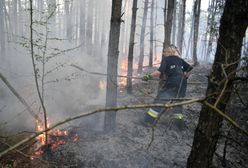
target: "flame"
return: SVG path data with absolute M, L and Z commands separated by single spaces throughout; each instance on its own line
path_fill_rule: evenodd
M 68 139 L 70 139 L 74 142 L 78 140 L 79 138 L 77 134 L 76 134 L 71 137 L 67 138 L 69 135 L 68 131 L 66 130 L 61 130 L 57 129 L 55 130 L 51 130 L 47 132 L 47 142 L 50 146 L 51 151 L 52 150 L 54 150 L 60 145 L 65 144 Z M 46 135 L 44 132 L 37 137 L 36 138 L 37 141 L 34 147 L 34 154 L 37 155 L 42 155 L 44 152 L 45 151 L 41 148 L 46 145 Z M 43 124 L 41 123 L 37 120 L 36 123 L 36 130 L 39 132 L 44 130 Z M 50 127 L 50 123 L 48 123 L 48 128 Z
M 104 80 L 100 80 L 99 83 L 98 87 L 102 90 L 106 88 L 106 81 Z
M 127 74 L 128 64 L 128 59 L 126 56 L 125 58 L 121 60 L 120 68 L 119 71 L 119 75 L 124 76 L 128 75 Z M 119 78 L 118 81 L 118 86 L 126 86 L 127 84 L 127 78 L 121 77 L 123 78 Z

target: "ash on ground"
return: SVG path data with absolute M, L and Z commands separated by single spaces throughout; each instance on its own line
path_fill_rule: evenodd
M 115 133 L 105 133 L 98 129 L 94 129 L 90 127 L 80 127 L 76 130 L 80 138 L 79 141 L 68 143 L 60 147 L 58 155 L 68 163 L 66 155 L 73 156 L 73 162 L 69 162 L 69 164 L 64 164 L 65 167 L 71 167 L 80 168 L 84 167 L 91 168 L 152 168 L 185 168 L 191 148 L 195 128 L 197 124 L 201 107 L 202 106 L 198 103 L 183 106 L 184 123 L 184 127 L 180 128 L 173 121 L 172 112 L 169 111 L 163 115 L 154 130 L 150 127 L 143 126 L 144 115 L 147 109 L 131 110 L 125 110 L 117 112 L 117 127 Z M 133 88 L 133 94 L 127 94 L 123 88 L 119 88 L 118 105 L 132 105 L 137 104 L 152 103 L 157 91 L 157 81 L 152 81 L 146 82 L 140 81 L 135 84 Z M 207 78 L 210 66 L 202 66 L 195 68 L 188 82 L 202 82 L 202 84 L 188 84 L 187 93 L 186 98 L 198 98 L 204 96 L 207 86 Z M 217 151 L 217 156 L 222 155 L 221 144 L 220 144 Z M 216 156 L 215 163 L 219 166 L 220 158 Z M 63 167 L 61 163 L 59 167 Z M 229 167 L 227 163 L 225 167 Z

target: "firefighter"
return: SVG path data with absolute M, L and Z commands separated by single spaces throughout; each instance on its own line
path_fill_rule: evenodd
M 185 96 L 187 84 L 187 79 L 191 73 L 192 68 L 193 69 L 191 65 L 190 65 L 180 57 L 180 55 L 177 49 L 174 45 L 170 45 L 169 47 L 165 48 L 162 54 L 162 59 L 159 69 L 154 72 L 150 74 L 146 74 L 142 79 L 147 82 L 149 79 L 161 77 L 162 79 L 162 83 L 161 87 L 158 91 L 158 93 L 153 103 L 156 104 L 162 104 L 169 103 L 167 99 L 174 98 L 181 98 Z M 154 108 L 150 108 L 146 114 L 145 119 L 145 124 L 148 125 L 155 124 L 158 118 L 162 111 L 167 109 L 156 107 L 152 107 Z M 181 115 L 182 108 L 179 107 L 176 115 L 174 116 L 178 119 L 181 120 L 183 116 Z

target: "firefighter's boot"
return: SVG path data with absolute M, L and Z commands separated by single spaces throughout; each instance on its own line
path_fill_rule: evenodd
M 148 126 L 152 126 L 156 123 L 158 116 L 159 113 L 154 110 L 150 108 L 148 112 L 146 113 L 145 118 L 145 125 Z

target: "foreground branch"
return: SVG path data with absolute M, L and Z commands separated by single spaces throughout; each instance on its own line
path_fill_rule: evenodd
M 243 133 L 247 136 L 248 136 L 248 131 L 247 131 L 242 128 L 230 117 L 223 112 L 213 105 L 207 102 L 207 101 L 203 101 L 205 102 L 203 103 L 212 109 L 220 115 L 227 121 L 236 128 L 237 128 Z
M 123 110 L 130 109 L 137 109 L 155 107 L 161 107 L 168 108 L 177 106 L 182 105 L 190 104 L 198 102 L 202 102 L 205 100 L 202 98 L 196 98 L 198 99 L 193 99 L 188 101 L 178 102 L 180 103 L 168 104 L 148 104 L 142 105 L 124 106 L 116 107 L 100 109 L 91 112 L 80 114 L 76 116 L 68 118 L 42 131 L 36 133 L 30 136 L 16 144 L 11 147 L 0 153 L 0 157 L 17 148 L 33 139 L 38 136 L 45 132 L 47 132 L 59 126 L 71 121 L 84 117 L 95 114 L 101 112 L 107 112 Z
M 80 70 L 81 71 L 85 72 L 89 74 L 103 76 L 108 76 L 108 74 L 104 73 L 96 72 L 92 72 L 85 69 L 74 64 L 71 64 L 71 66 Z M 137 79 L 142 80 L 142 77 L 127 76 L 123 75 L 117 75 L 116 77 L 122 78 L 126 78 Z M 206 82 L 188 82 L 188 84 L 209 84 Z M 148 79 L 151 80 L 159 81 L 161 79 Z
M 205 104 L 211 108 L 216 112 L 221 115 L 224 119 L 230 123 L 235 127 L 239 129 L 243 133 L 248 136 L 248 132 L 244 130 L 234 121 L 228 116 L 218 109 L 212 105 L 205 101 L 205 98 L 198 98 L 190 100 L 181 102 L 170 104 L 146 104 L 140 105 L 124 106 L 108 108 L 100 109 L 90 112 L 77 115 L 73 117 L 68 118 L 54 125 L 47 129 L 36 133 L 37 134 L 32 135 L 16 144 L 13 146 L 0 153 L 0 157 L 1 157 L 11 151 L 19 147 L 27 142 L 28 142 L 41 134 L 45 132 L 47 132 L 59 126 L 71 121 L 84 117 L 95 114 L 101 112 L 108 112 L 124 110 L 129 109 L 138 109 L 145 108 L 156 107 L 169 108 L 177 106 L 190 104 L 198 102 L 200 103 L 204 103 Z

